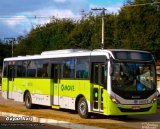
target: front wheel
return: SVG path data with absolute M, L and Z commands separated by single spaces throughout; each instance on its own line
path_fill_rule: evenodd
M 30 93 L 28 92 L 25 96 L 25 105 L 27 109 L 29 109 L 33 108 L 32 99 Z
M 89 118 L 88 107 L 86 100 L 83 96 L 82 99 L 81 97 L 78 103 L 78 114 L 79 114 L 81 118 Z

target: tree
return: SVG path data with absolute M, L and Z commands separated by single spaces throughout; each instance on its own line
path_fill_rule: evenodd
M 147 4 L 155 2 L 155 0 L 127 0 L 125 4 L 128 6 L 123 6 L 120 10 L 118 14 L 105 14 L 105 41 L 104 48 L 106 49 L 110 48 L 129 49 L 137 49 L 150 51 L 155 54 L 160 48 L 160 4 L 156 3 L 157 4 Z M 73 48 L 92 49 L 96 49 L 101 48 L 101 16 L 100 14 L 96 16 L 91 14 L 86 17 L 79 20 L 75 21 L 71 19 L 53 19 L 51 22 L 44 25 L 40 25 L 32 29 L 30 33 L 24 37 L 20 39 L 16 49 L 16 55 L 38 54 L 44 51 L 49 50 L 66 49 Z M 160 2 L 160 0 L 156 1 Z
M 116 40 L 120 42 L 120 47 L 125 48 L 135 49 L 146 50 L 153 52 L 154 52 L 155 46 L 157 46 L 156 48 L 159 49 L 160 49 L 158 44 L 160 44 L 160 43 L 157 42 L 159 38 L 159 33 L 160 25 L 159 27 L 160 21 L 160 16 L 159 18 L 160 13 L 158 9 L 157 11 L 157 4 L 148 4 L 144 5 L 145 4 L 146 3 L 150 3 L 154 1 L 152 0 L 136 0 L 133 2 L 129 4 L 132 5 L 139 4 L 143 4 L 143 5 L 142 7 L 141 5 L 135 6 L 127 6 L 122 8 L 117 18 L 116 23 L 117 27 L 116 28 L 116 34 L 115 36 Z
M 0 40 L 0 67 L 2 67 L 3 63 L 3 59 L 7 57 L 11 57 L 11 45 L 3 42 L 3 41 Z

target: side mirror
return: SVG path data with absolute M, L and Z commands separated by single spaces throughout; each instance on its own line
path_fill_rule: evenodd
M 110 67 L 109 72 L 110 76 L 113 76 L 114 72 L 113 63 L 113 59 L 114 58 L 110 57 Z
M 158 89 L 157 92 L 157 97 L 160 97 L 160 94 Z

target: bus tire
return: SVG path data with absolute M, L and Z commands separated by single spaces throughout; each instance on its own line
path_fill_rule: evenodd
M 29 92 L 27 92 L 25 96 L 25 105 L 27 109 L 32 109 L 33 107 L 32 100 L 31 96 Z
M 84 119 L 89 118 L 88 107 L 86 99 L 83 97 L 81 97 L 78 102 L 78 114 L 79 114 L 81 118 L 86 118 Z

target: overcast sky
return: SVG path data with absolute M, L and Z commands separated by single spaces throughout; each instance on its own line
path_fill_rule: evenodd
M 104 7 L 108 9 L 107 13 L 113 13 L 111 12 L 117 13 L 121 6 L 124 4 L 125 0 L 1 0 L 0 3 L 0 38 L 5 38 L 16 37 L 20 35 L 24 35 L 28 33 L 31 29 L 33 27 L 38 24 L 43 24 L 49 22 L 49 18 L 55 16 L 53 17 L 62 18 L 70 18 L 79 19 L 81 16 L 81 12 L 83 9 L 86 13 L 92 9 L 90 8 L 99 7 Z M 39 17 L 40 16 L 42 18 L 34 18 L 35 16 Z

